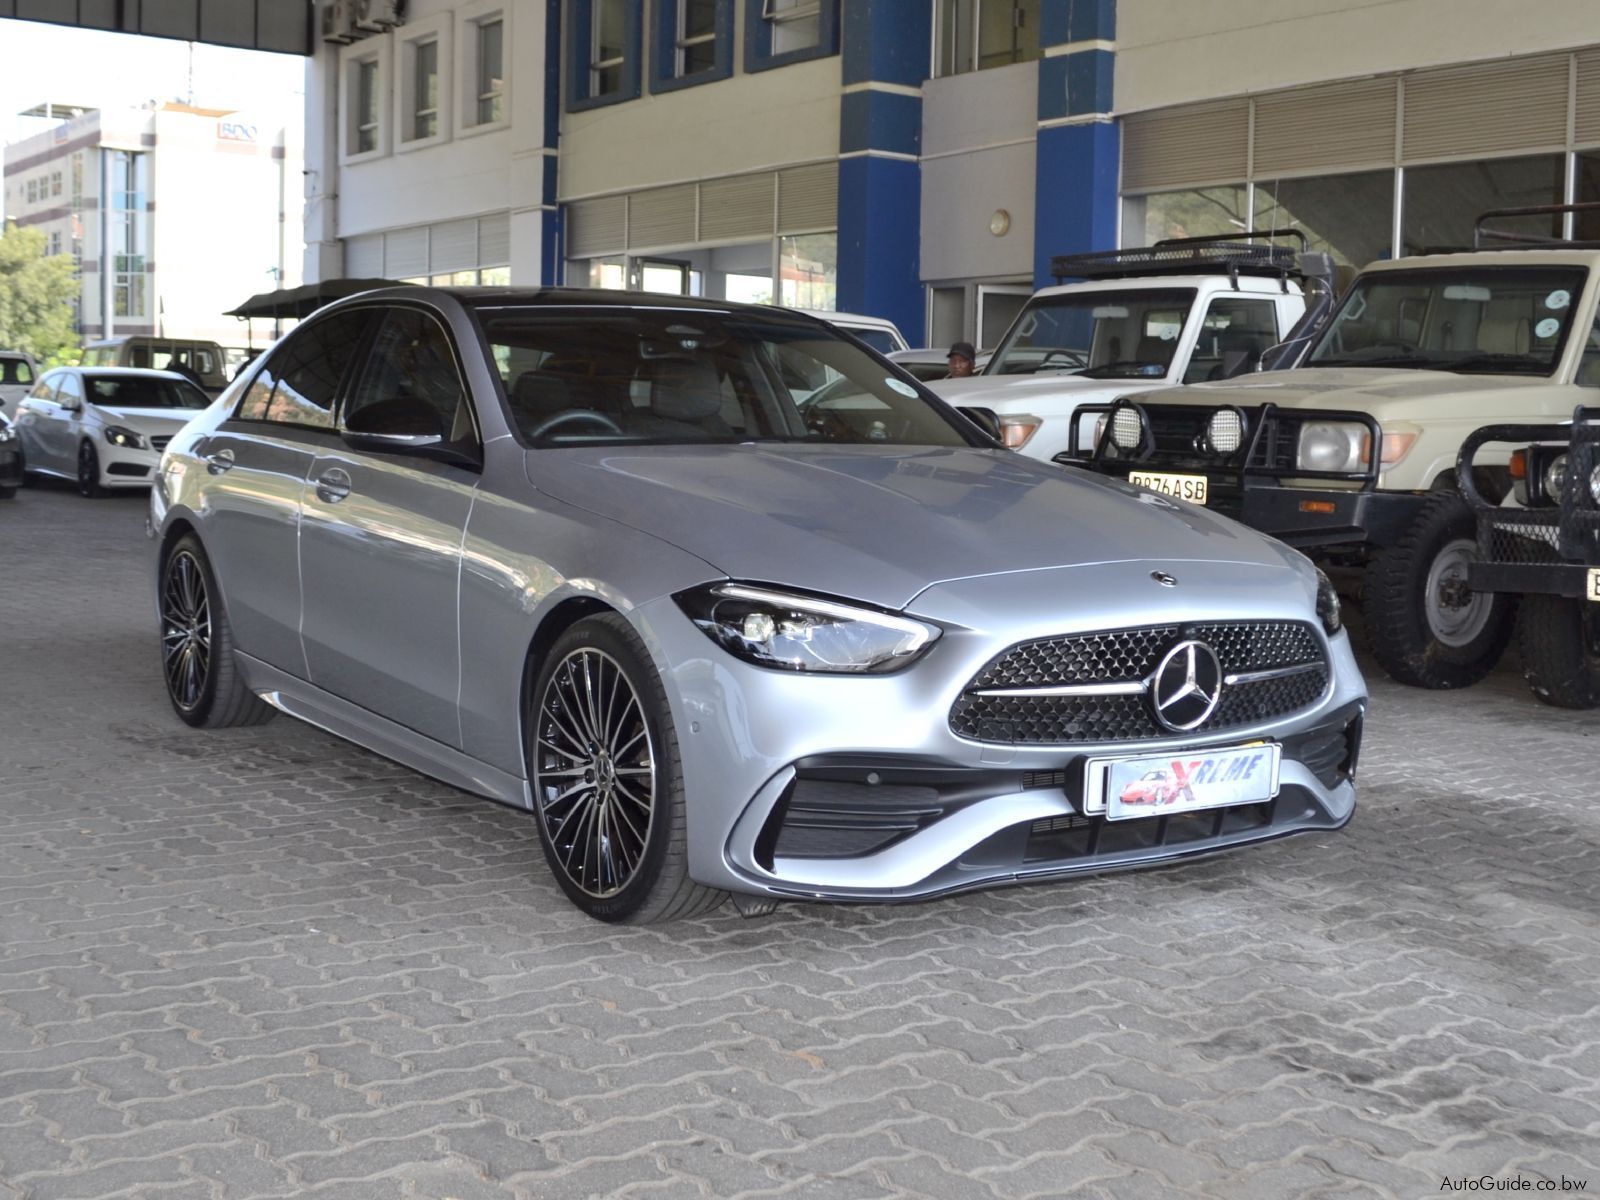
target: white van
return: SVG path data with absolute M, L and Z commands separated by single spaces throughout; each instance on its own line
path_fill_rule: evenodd
M 178 371 L 184 374 L 191 374 L 208 393 L 217 396 L 230 382 L 223 347 L 212 341 L 173 338 L 148 335 L 129 335 L 94 342 L 86 345 L 82 365 L 86 367 L 124 367 Z

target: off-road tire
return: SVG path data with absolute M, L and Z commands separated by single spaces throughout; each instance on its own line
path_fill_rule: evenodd
M 1525 676 L 1535 696 L 1547 704 L 1568 709 L 1590 709 L 1600 706 L 1600 607 L 1578 599 L 1540 594 L 1525 596 L 1520 606 L 1519 645 Z
M 697 884 L 689 877 L 684 785 L 680 751 L 664 687 L 641 638 L 623 618 L 612 613 L 586 618 L 565 631 L 539 665 L 525 709 L 525 749 L 540 841 L 553 877 L 572 903 L 591 917 L 611 923 L 644 924 L 698 916 L 716 909 L 727 899 L 727 892 Z M 652 788 L 651 813 L 642 856 L 626 883 L 613 893 L 602 897 L 586 890 L 571 878 L 547 819 L 539 776 L 543 706 L 551 702 L 551 683 L 569 657 L 580 651 L 597 651 L 613 660 L 637 697 L 656 770 Z
M 248 688 L 237 668 L 233 635 L 208 557 L 194 534 L 184 534 L 169 547 L 163 557 L 158 582 L 158 607 L 161 666 L 169 700 L 179 718 L 198 729 L 258 725 L 270 720 L 277 712 Z M 176 693 L 167 668 L 167 647 L 170 630 L 164 595 L 171 569 L 180 555 L 187 555 L 197 567 L 210 614 L 208 660 L 204 679 L 194 703 L 184 704 Z
M 1475 557 L 1475 521 L 1470 507 L 1457 493 L 1441 492 L 1431 496 L 1402 538 L 1376 555 L 1367 568 L 1363 610 L 1370 648 L 1379 665 L 1399 683 L 1430 689 L 1452 689 L 1470 686 L 1485 677 L 1497 664 L 1513 633 L 1516 599 L 1504 593 L 1479 593 L 1471 603 L 1484 603 L 1486 615 L 1476 633 L 1459 646 L 1442 641 L 1429 621 L 1426 597 L 1429 575 L 1436 559 L 1447 552 L 1460 554 L 1462 542 L 1472 542 Z

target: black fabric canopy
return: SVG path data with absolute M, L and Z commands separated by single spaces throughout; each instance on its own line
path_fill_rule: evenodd
M 302 319 L 334 300 L 369 290 L 397 286 L 395 281 L 384 279 L 331 279 L 294 288 L 256 294 L 226 315 L 244 318 L 281 319 Z

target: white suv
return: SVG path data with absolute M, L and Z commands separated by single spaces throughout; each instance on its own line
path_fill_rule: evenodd
M 1046 461 L 1068 450 L 1073 440 L 1074 413 L 1085 404 L 1104 404 L 1135 391 L 1230 377 L 1259 369 L 1268 350 L 1289 338 L 1307 313 L 1308 291 L 1324 312 L 1331 290 L 1331 267 L 1323 255 L 1299 255 L 1286 247 L 1206 238 L 1169 240 L 1153 247 L 1055 258 L 1052 268 L 1057 278 L 1080 277 L 1086 281 L 1044 288 L 1029 299 L 980 376 L 932 381 L 927 386 L 955 406 L 993 410 L 1006 446 Z M 1293 355 L 1280 355 L 1272 365 L 1289 366 Z M 1092 423 L 1078 440 L 1092 438 Z M 1315 284 L 1306 287 L 1308 266 Z
M 1472 512 L 1455 489 L 1457 457 L 1470 433 L 1487 424 L 1568 421 L 1577 405 L 1594 402 L 1600 382 L 1600 250 L 1568 245 L 1529 250 L 1523 236 L 1511 248 L 1410 257 L 1373 264 L 1357 277 L 1295 371 L 1141 394 L 1098 409 L 1105 433 L 1082 465 L 1230 514 L 1317 557 L 1361 597 L 1374 657 L 1399 682 L 1438 689 L 1470 685 L 1492 669 L 1511 635 L 1515 601 L 1505 593 L 1473 592 L 1468 575 L 1478 556 Z M 1498 446 L 1479 453 L 1474 472 L 1481 493 L 1497 500 L 1510 492 L 1510 449 Z M 1563 206 L 1537 210 L 1546 220 Z
M 24 398 L 33 387 L 39 372 L 38 365 L 30 355 L 21 351 L 0 350 L 0 410 L 14 415 L 16 402 Z

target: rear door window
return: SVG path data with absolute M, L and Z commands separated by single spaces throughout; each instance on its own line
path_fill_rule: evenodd
M 472 412 L 447 331 L 435 318 L 417 309 L 397 308 L 388 310 L 373 339 L 363 375 L 347 402 L 343 420 L 348 425 L 363 410 L 380 404 L 400 410 L 401 406 L 426 405 L 436 413 L 444 440 L 460 448 L 476 447 L 477 441 Z M 362 422 L 371 432 L 376 429 Z
M 299 329 L 269 357 L 250 384 L 235 414 L 238 419 L 322 429 L 334 428 L 333 412 L 341 383 L 361 343 L 371 315 L 371 309 L 354 309 L 326 316 Z

